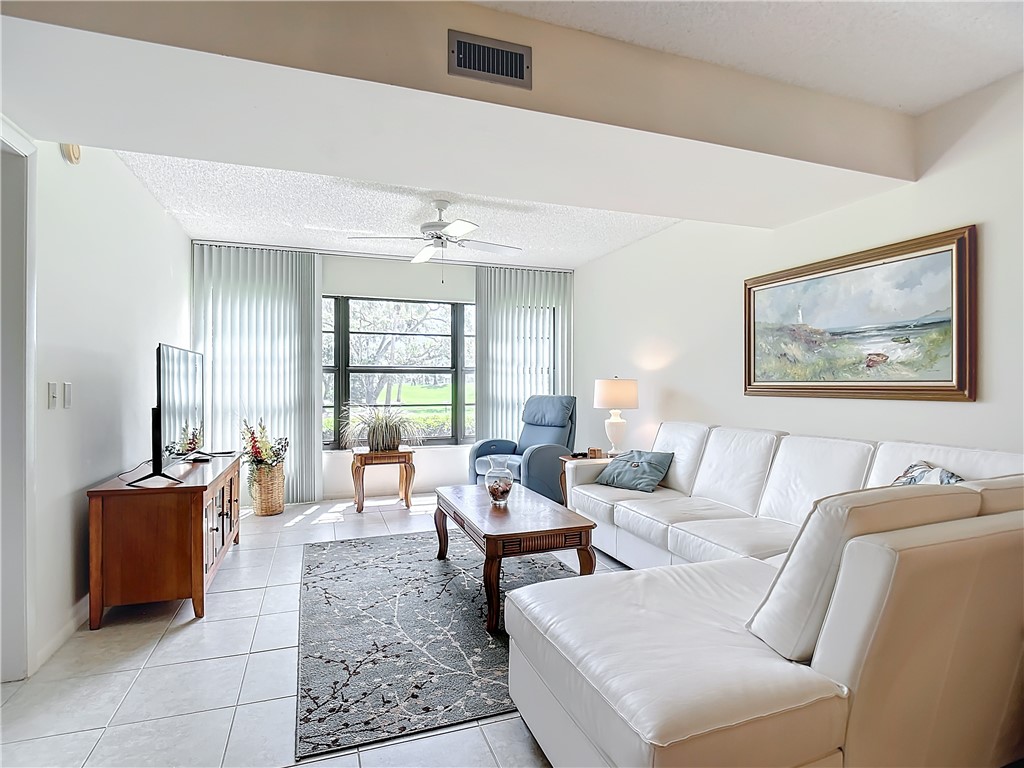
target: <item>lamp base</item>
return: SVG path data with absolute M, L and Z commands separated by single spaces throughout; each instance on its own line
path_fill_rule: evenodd
M 623 442 L 625 436 L 626 426 L 626 421 L 621 418 L 621 411 L 613 408 L 610 412 L 610 417 L 604 421 L 605 427 L 606 435 L 611 445 L 611 450 L 607 453 L 613 457 L 621 453 L 617 446 Z

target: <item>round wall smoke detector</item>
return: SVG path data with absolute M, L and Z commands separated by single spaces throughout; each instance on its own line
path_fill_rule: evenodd
M 74 144 L 60 143 L 60 148 L 61 154 L 66 163 L 70 165 L 77 165 L 80 163 L 81 151 L 80 145 Z

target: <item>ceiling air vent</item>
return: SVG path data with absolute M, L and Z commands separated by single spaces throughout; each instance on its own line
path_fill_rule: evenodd
M 448 29 L 448 74 L 461 76 L 524 88 L 532 90 L 532 51 L 530 47 Z

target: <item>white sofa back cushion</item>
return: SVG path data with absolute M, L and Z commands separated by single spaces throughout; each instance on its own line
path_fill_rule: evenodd
M 829 438 L 787 435 L 782 438 L 770 469 L 766 486 L 757 510 L 757 516 L 774 519 L 799 526 L 810 513 L 815 501 L 824 497 L 862 488 L 871 460 L 875 444 L 867 442 Z
M 1005 765 L 1020 757 L 1024 703 L 1021 699 L 1021 627 L 1024 622 L 1024 562 L 1022 513 L 1010 512 L 859 537 L 848 544 L 811 667 L 853 691 L 843 752 L 848 765 Z
M 1024 454 L 993 451 L 910 442 L 880 442 L 877 447 L 865 487 L 875 487 L 888 486 L 913 463 L 923 460 L 935 466 L 951 471 L 967 480 L 972 480 L 1020 473 L 1024 472 Z
M 982 480 L 968 481 L 958 484 L 962 487 L 969 488 L 980 493 L 981 497 L 981 504 L 980 515 L 990 515 L 1013 511 L 1024 510 L 1024 474 L 1016 474 Z
M 849 540 L 857 536 L 976 516 L 980 508 L 980 494 L 973 490 L 949 486 L 903 486 L 862 490 L 820 499 L 805 522 L 764 599 L 747 624 L 747 628 L 786 659 L 803 662 L 811 660 L 833 591 L 844 547 Z
M 668 471 L 659 485 L 691 495 L 694 481 L 703 451 L 712 426 L 691 422 L 663 422 L 660 426 L 652 447 L 654 452 L 672 452 L 674 456 Z
M 710 432 L 694 481 L 692 495 L 708 498 L 734 507 L 749 514 L 755 512 L 779 438 L 783 433 L 772 431 L 717 427 Z

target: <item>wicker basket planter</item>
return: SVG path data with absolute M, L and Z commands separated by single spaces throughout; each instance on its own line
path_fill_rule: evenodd
M 250 466 L 251 480 L 251 491 L 254 513 L 258 516 L 270 516 L 282 513 L 284 509 L 284 462 L 273 466 Z

